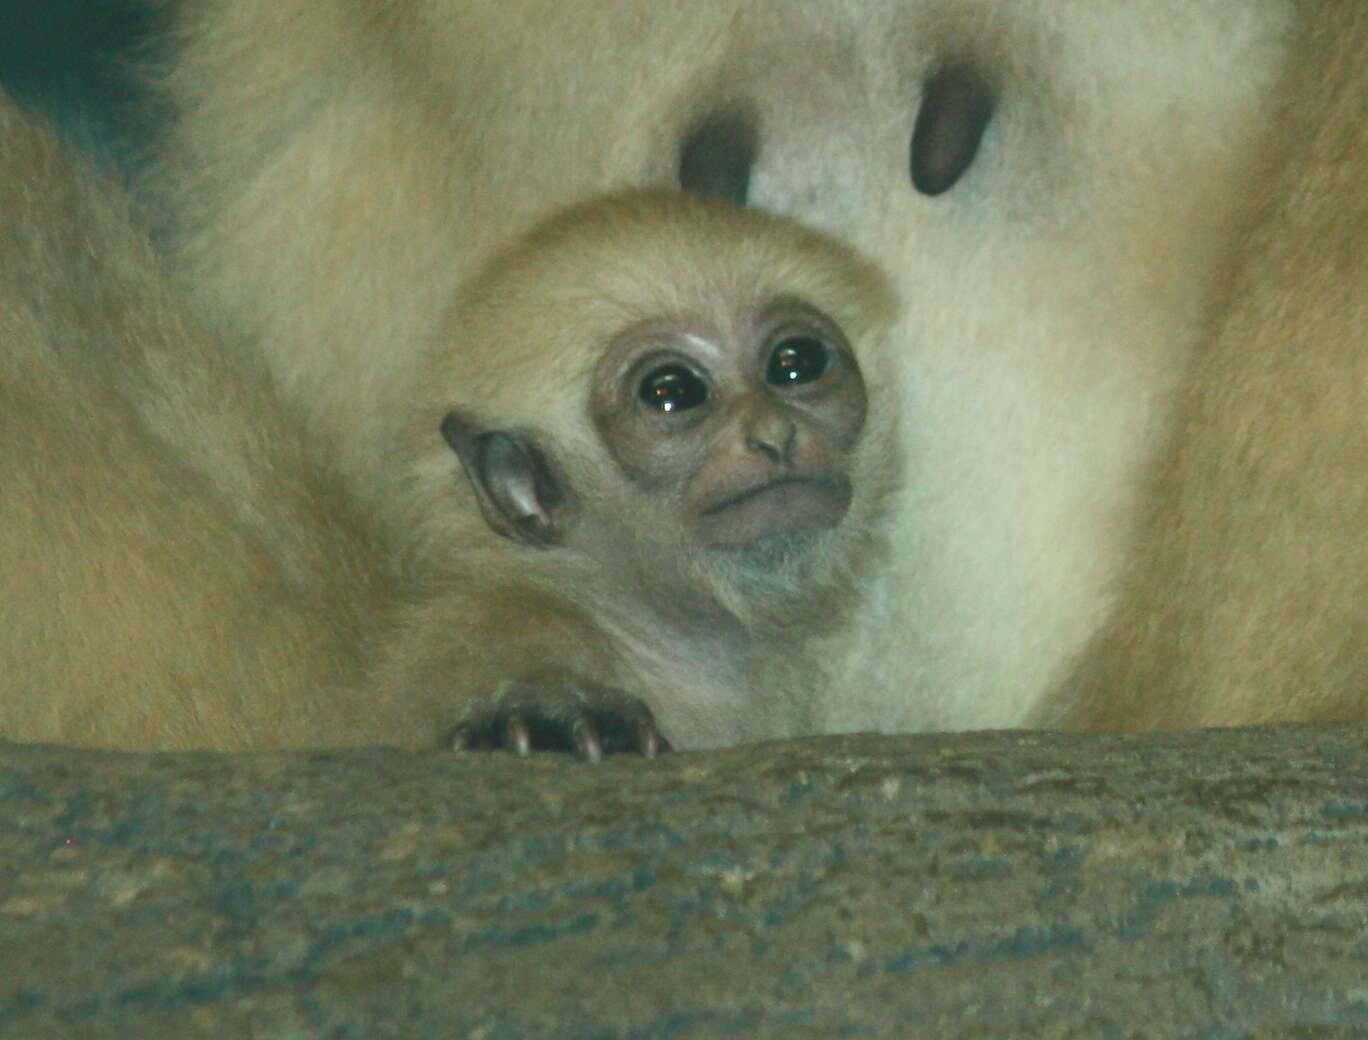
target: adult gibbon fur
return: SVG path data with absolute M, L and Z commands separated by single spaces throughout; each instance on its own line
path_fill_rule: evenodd
M 669 186 L 795 217 L 850 242 L 890 272 L 905 306 L 892 335 L 900 385 L 905 479 L 893 504 L 890 562 L 866 580 L 858 623 L 827 648 L 830 698 L 809 718 L 813 732 L 1014 726 L 1056 720 L 1068 702 L 1072 725 L 1139 726 L 1360 714 L 1362 535 L 1357 398 L 1319 366 L 1361 377 L 1361 316 L 1346 300 L 1333 326 L 1318 319 L 1340 276 L 1347 296 L 1362 298 L 1361 254 L 1336 232 L 1325 263 L 1292 263 L 1241 237 L 1255 213 L 1270 140 L 1323 142 L 1289 165 L 1280 190 L 1327 192 L 1315 213 L 1300 204 L 1265 218 L 1266 238 L 1295 230 L 1309 261 L 1326 212 L 1362 213 L 1361 172 L 1361 135 L 1332 125 L 1362 81 L 1353 63 L 1336 60 L 1318 86 L 1299 73 L 1336 39 L 1361 38 L 1362 16 L 1351 2 L 1116 0 L 1062 6 L 1053 0 L 704 1 L 687 5 L 428 0 L 403 5 L 337 0 L 187 0 L 176 9 L 178 52 L 166 92 L 176 113 L 158 189 L 173 215 L 173 254 L 198 302 L 237 347 L 265 359 L 316 455 L 338 471 L 362 514 L 383 513 L 389 461 L 370 446 L 392 434 L 450 287 L 544 213 L 601 190 Z M 1241 298 L 1274 300 L 1315 357 L 1260 376 L 1235 344 L 1240 328 L 1279 326 Z M 1139 654 L 1154 663 L 1184 648 L 1178 671 L 1104 660 L 1149 625 L 1157 634 Z M 1238 596 L 1187 591 L 1229 551 Z M 1280 510 L 1321 500 L 1310 555 Z M 1340 455 L 1301 466 L 1319 431 L 1334 432 Z M 1089 680 L 1067 680 L 1086 651 L 1085 673 L 1118 690 L 1107 708 Z M 1284 384 L 1293 394 L 1266 435 L 1255 431 Z M 1328 605 L 1307 598 L 1318 574 L 1334 574 Z M 1250 386 L 1216 402 L 1226 366 Z M 1280 138 L 1280 122 L 1327 129 L 1318 136 Z M 1236 309 L 1208 351 L 1223 300 Z M 1232 467 L 1212 483 L 1206 468 L 1225 458 Z M 1287 569 L 1304 575 L 1282 599 Z M 1201 657 L 1233 663 L 1211 674 Z M 1304 678 L 1324 692 L 1297 695 Z M 1155 491 L 1154 466 L 1171 470 Z
M 1161 455 L 1120 606 L 1064 691 L 1062 721 L 1075 728 L 1172 728 L 1283 721 L 1368 718 L 1368 62 L 1368 7 L 1350 0 L 1311 4 L 1288 71 L 1282 112 L 1266 143 L 1267 169 L 1260 172 L 1258 217 L 1221 284 L 1209 339 L 1182 388 L 1178 418 Z
M 134 748 L 255 747 L 355 741 L 368 712 L 359 690 L 377 613 L 389 602 L 389 581 L 361 529 L 349 520 L 349 504 L 319 473 L 264 377 L 246 358 L 229 356 L 187 317 L 116 190 L 66 156 L 53 137 L 0 96 L 0 608 L 0 738 Z

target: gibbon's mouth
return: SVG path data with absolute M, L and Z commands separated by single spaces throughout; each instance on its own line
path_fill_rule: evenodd
M 841 474 L 794 474 L 767 480 L 728 495 L 706 506 L 699 513 L 697 522 L 702 542 L 707 548 L 726 549 L 741 548 L 776 537 L 783 537 L 829 529 L 843 521 L 851 503 L 852 489 L 849 479 Z

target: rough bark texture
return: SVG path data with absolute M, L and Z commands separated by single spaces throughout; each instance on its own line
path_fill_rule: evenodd
M 0 747 L 0 1037 L 467 1037 L 471 1038 L 1068 1036 L 1097 1037 L 1355 1036 L 1368 1029 L 1368 731 L 1348 728 L 1294 728 L 1133 738 L 1020 733 L 898 738 L 834 738 L 590 766 L 551 757 L 407 755 L 388 751 L 257 756 L 141 756 Z

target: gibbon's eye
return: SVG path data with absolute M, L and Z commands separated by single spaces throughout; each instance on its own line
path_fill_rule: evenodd
M 680 187 L 689 194 L 720 199 L 742 206 L 747 205 L 750 179 L 757 151 L 757 133 L 751 121 L 737 112 L 717 112 L 695 126 L 682 142 L 679 155 L 678 176 Z
M 960 65 L 949 67 L 933 75 L 925 84 L 922 105 L 916 120 L 911 142 L 910 161 L 911 180 L 917 191 L 928 196 L 936 196 L 948 190 L 956 184 L 972 164 L 994 110 L 995 99 L 982 79 L 972 68 Z
M 831 367 L 831 357 L 829 349 L 823 341 L 815 337 L 804 335 L 793 335 L 782 340 L 776 345 L 770 356 L 765 377 L 770 384 L 782 387 L 811 383 L 823 377 Z
M 709 396 L 709 388 L 702 378 L 685 365 L 676 362 L 660 366 L 648 373 L 639 384 L 638 395 L 641 402 L 649 408 L 660 412 L 670 414 L 691 409 L 703 404 Z

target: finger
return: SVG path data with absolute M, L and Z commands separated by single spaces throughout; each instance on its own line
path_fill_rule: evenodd
M 530 756 L 532 745 L 531 731 L 528 722 L 522 715 L 514 714 L 509 716 L 504 725 L 502 736 L 502 747 L 522 758 Z
M 637 722 L 637 746 L 643 756 L 649 759 L 654 759 L 658 754 L 669 750 L 669 745 L 658 732 L 653 723 L 646 721 Z
M 587 716 L 578 716 L 572 724 L 572 734 L 576 750 L 581 758 L 592 763 L 601 762 L 604 754 L 602 741 L 595 727 Z

